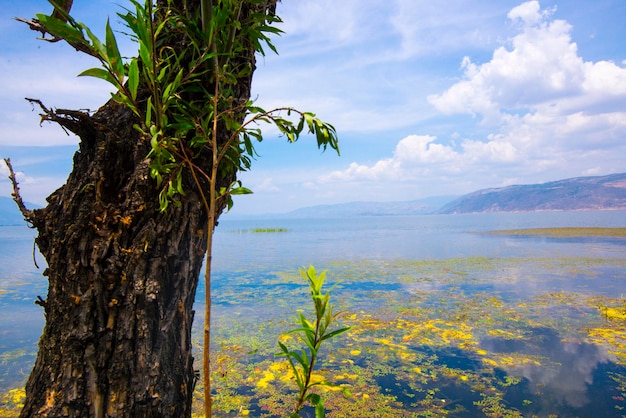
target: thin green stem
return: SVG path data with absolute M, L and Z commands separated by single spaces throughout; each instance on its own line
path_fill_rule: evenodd
M 307 392 L 310 388 L 310 384 L 313 370 L 317 359 L 317 350 L 319 347 L 319 333 L 321 318 L 317 316 L 315 325 L 314 342 L 313 346 L 316 350 L 311 350 L 311 360 L 305 378 L 304 386 L 300 394 L 296 408 L 296 412 L 300 411 L 305 401 Z
M 205 417 L 211 417 L 212 413 L 211 380 L 210 382 L 210 350 L 211 302 L 211 274 L 212 252 L 213 232 L 215 227 L 216 207 L 217 200 L 216 183 L 219 165 L 218 142 L 218 114 L 217 109 L 218 103 L 219 77 L 216 73 L 215 86 L 215 90 L 213 100 L 213 128 L 211 133 L 212 155 L 212 160 L 211 175 L 209 181 L 209 196 L 207 242 L 205 276 L 205 284 L 206 288 L 205 299 L 205 306 L 203 366 L 204 375 Z

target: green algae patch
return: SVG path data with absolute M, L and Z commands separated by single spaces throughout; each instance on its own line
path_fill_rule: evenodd
M 524 229 L 504 230 L 488 231 L 487 234 L 496 235 L 530 236 L 535 236 L 553 238 L 569 238 L 592 237 L 626 237 L 626 228 L 610 228 L 588 227 L 564 227 L 560 228 L 544 228 Z
M 314 388 L 324 400 L 327 417 L 377 416 L 386 417 L 425 417 L 486 416 L 493 417 L 554 416 L 590 416 L 571 410 L 558 408 L 581 399 L 589 399 L 604 408 L 596 416 L 623 416 L 626 394 L 626 340 L 625 259 L 584 257 L 506 258 L 467 257 L 436 260 L 369 260 L 328 262 L 329 282 L 338 283 L 333 292 L 337 309 L 346 311 L 340 325 L 353 327 L 323 350 L 313 380 L 335 384 Z M 214 311 L 212 356 L 215 417 L 265 417 L 288 416 L 296 402 L 297 385 L 285 359 L 274 355 L 280 351 L 276 341 L 290 342 L 294 308 L 306 307 L 307 287 L 298 280 L 297 270 L 272 269 L 264 272 L 250 273 L 216 282 Z M 195 416 L 201 416 L 203 385 L 199 379 L 194 398 Z M 195 353 L 200 353 L 201 325 L 195 325 L 193 340 Z M 590 382 L 599 389 L 588 397 Z M 567 386 L 557 379 L 566 373 Z M 309 409 L 302 416 L 314 416 Z M 200 313 L 195 324 L 202 323 Z
M 353 328 L 323 352 L 315 378 L 336 386 L 315 389 L 324 400 L 327 417 L 365 416 L 413 417 L 440 416 L 561 416 L 576 413 L 557 409 L 586 395 L 587 382 L 602 383 L 602 402 L 609 410 L 608 415 L 624 406 L 624 384 L 626 380 L 624 300 L 618 289 L 623 289 L 626 259 L 585 257 L 504 258 L 470 257 L 435 260 L 385 260 L 334 261 L 327 264 L 331 282 L 340 282 L 334 290 L 338 309 L 346 311 L 341 324 Z M 215 407 L 217 417 L 253 416 L 268 417 L 288 415 L 295 403 L 296 384 L 283 359 L 273 356 L 278 352 L 277 339 L 283 342 L 292 337 L 284 332 L 294 325 L 290 322 L 293 306 L 304 306 L 306 287 L 297 285 L 295 271 L 273 271 L 256 276 L 257 289 L 250 296 L 259 306 L 249 306 L 245 292 L 239 291 L 235 282 L 229 281 L 223 290 L 215 331 L 219 333 L 212 363 L 218 366 L 212 377 L 217 392 Z M 568 377 L 567 391 L 562 390 L 556 378 L 572 370 L 582 374 Z M 600 367 L 608 369 L 603 378 L 589 373 Z M 245 316 L 245 309 L 252 309 L 256 316 Z
M 240 229 L 232 231 L 232 232 L 237 233 L 284 233 L 290 231 L 286 228 L 278 227 L 280 228 L 258 228 L 244 229 Z

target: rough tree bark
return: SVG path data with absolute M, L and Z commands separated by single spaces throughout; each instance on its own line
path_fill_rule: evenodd
M 127 108 L 110 101 L 92 115 L 75 111 L 45 110 L 43 118 L 57 123 L 80 137 L 80 146 L 74 157 L 74 165 L 65 185 L 50 195 L 46 208 L 24 213 L 39 233 L 35 241 L 49 266 L 44 273 L 49 281 L 48 297 L 40 303 L 45 310 L 46 324 L 39 343 L 38 357 L 26 387 L 27 398 L 21 417 L 47 416 L 54 417 L 179 417 L 190 416 L 194 379 L 191 334 L 193 303 L 206 245 L 207 217 L 201 201 L 190 178 L 185 178 L 187 194 L 181 197 L 181 207 L 170 206 L 166 212 L 159 212 L 158 189 L 149 175 L 147 156 L 151 146 L 132 127 L 137 121 Z M 236 95 L 239 100 L 249 100 L 251 75 L 237 84 Z M 260 7 L 269 14 L 275 6 L 276 0 L 269 0 L 263 4 L 244 7 L 244 14 L 252 7 Z M 252 46 L 238 58 L 255 64 Z M 199 0 L 180 0 L 178 6 L 199 7 Z M 218 179 L 218 187 L 228 186 L 234 179 Z M 224 131 L 219 137 L 223 139 L 230 134 Z

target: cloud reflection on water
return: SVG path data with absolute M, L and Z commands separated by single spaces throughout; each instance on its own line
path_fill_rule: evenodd
M 510 375 L 527 379 L 529 392 L 534 394 L 541 393 L 539 400 L 543 403 L 542 409 L 546 408 L 550 409 L 557 405 L 566 405 L 580 409 L 591 401 L 588 392 L 589 387 L 594 384 L 594 372 L 600 364 L 607 363 L 615 360 L 615 356 L 609 354 L 605 348 L 596 345 L 583 342 L 564 342 L 555 330 L 548 328 L 533 328 L 530 338 L 522 340 L 510 340 L 499 338 L 485 338 L 480 341 L 482 347 L 492 352 L 501 353 L 518 353 L 535 356 L 542 356 L 547 359 L 540 365 L 528 364 L 502 367 Z

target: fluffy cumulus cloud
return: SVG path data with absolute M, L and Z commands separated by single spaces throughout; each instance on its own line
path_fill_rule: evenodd
M 626 69 L 608 61 L 586 62 L 579 56 L 577 45 L 571 38 L 571 25 L 560 19 L 549 20 L 555 10 L 541 10 L 538 1 L 529 1 L 511 10 L 508 15 L 512 22 L 520 27 L 521 32 L 510 41 L 510 45 L 496 49 L 490 61 L 483 64 L 475 64 L 467 56 L 462 63 L 464 78 L 441 94 L 429 96 L 429 101 L 440 111 L 447 114 L 467 113 L 481 116 L 486 122 L 501 123 L 511 122 L 510 115 L 528 115 L 533 114 L 564 118 L 580 112 L 590 115 L 625 111 L 624 100 L 626 96 Z
M 428 96 L 428 101 L 443 115 L 470 114 L 486 134 L 481 137 L 472 136 L 458 141 L 441 140 L 429 135 L 409 135 L 399 142 L 392 157 L 383 159 L 369 165 L 353 163 L 345 170 L 333 172 L 322 180 L 391 180 L 408 179 L 428 171 L 441 173 L 476 173 L 498 165 L 502 173 L 517 167 L 520 172 L 546 172 L 558 166 L 570 168 L 571 176 L 598 172 L 598 164 L 602 164 L 602 155 L 608 157 L 603 172 L 623 170 L 614 153 L 626 151 L 623 144 L 626 137 L 626 68 L 609 61 L 588 62 L 584 60 L 571 36 L 572 27 L 568 22 L 555 18 L 556 8 L 542 9 L 538 1 L 529 1 L 512 8 L 508 14 L 509 23 L 517 32 L 506 44 L 495 49 L 488 63 L 475 63 L 467 56 L 461 61 L 462 78 L 441 93 Z M 508 182 L 504 174 L 501 183 Z
M 436 165 L 445 170 L 457 171 L 460 155 L 451 147 L 436 142 L 438 138 L 428 135 L 410 135 L 399 141 L 391 158 L 382 159 L 370 166 L 353 163 L 345 170 L 336 170 L 322 177 L 323 182 L 364 180 L 387 181 L 393 181 L 403 178 L 413 177 L 417 170 L 423 172 L 423 167 Z

